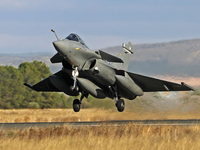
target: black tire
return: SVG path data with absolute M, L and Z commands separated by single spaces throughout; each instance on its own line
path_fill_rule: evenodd
M 116 105 L 119 112 L 123 112 L 125 107 L 125 103 L 123 99 L 119 99 Z
M 75 112 L 79 112 L 80 110 L 81 103 L 80 102 L 78 99 L 75 99 L 73 102 L 73 109 Z

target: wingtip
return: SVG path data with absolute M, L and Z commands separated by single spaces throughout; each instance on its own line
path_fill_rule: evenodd
M 182 85 L 188 88 L 193 91 L 195 91 L 195 89 L 187 84 L 183 82 L 181 82 Z
M 28 83 L 24 83 L 24 85 L 32 89 L 34 88 Z

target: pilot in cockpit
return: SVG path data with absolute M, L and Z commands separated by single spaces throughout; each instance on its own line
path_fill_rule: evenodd
M 71 35 L 70 33 L 70 35 L 66 37 L 66 39 L 74 41 L 79 42 L 87 48 L 89 49 L 83 40 L 77 35 L 72 33 Z
M 79 42 L 79 41 L 78 37 L 74 34 L 70 34 L 67 38 L 69 40 L 75 41 Z

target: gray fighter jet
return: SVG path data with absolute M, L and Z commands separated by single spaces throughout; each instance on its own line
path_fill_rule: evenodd
M 179 84 L 157 79 L 133 73 L 127 71 L 129 63 L 130 58 L 133 53 L 133 47 L 130 41 L 128 44 L 122 43 L 122 50 L 118 56 L 114 56 L 100 50 L 98 51 L 94 51 L 89 49 L 81 38 L 76 34 L 71 34 L 64 39 L 58 39 L 58 38 L 54 30 L 51 31 L 55 33 L 57 40 L 53 42 L 53 44 L 58 53 L 50 59 L 52 63 L 62 63 L 63 69 L 53 75 L 52 75 L 36 84 L 32 86 L 27 83 L 25 85 L 36 91 L 63 92 L 68 95 L 73 96 L 78 96 L 80 92 L 81 94 L 80 100 L 76 98 L 73 102 L 73 109 L 76 113 L 80 111 L 82 101 L 84 97 L 88 97 L 89 94 L 96 98 L 102 99 L 108 97 L 114 100 L 116 106 L 119 112 L 123 111 L 125 107 L 125 101 L 121 98 L 125 98 L 131 100 L 135 99 L 138 96 L 142 96 L 144 92 L 171 91 L 190 91 L 194 89 L 184 83 Z

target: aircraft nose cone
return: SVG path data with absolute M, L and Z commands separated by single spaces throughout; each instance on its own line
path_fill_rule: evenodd
M 68 41 L 64 41 L 58 40 L 60 41 L 56 41 L 52 42 L 55 48 L 58 52 L 59 53 L 62 55 L 67 55 L 67 51 L 70 50 L 70 46 Z

